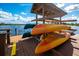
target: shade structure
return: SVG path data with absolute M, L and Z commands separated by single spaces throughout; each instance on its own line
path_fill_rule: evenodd
M 51 19 L 45 19 L 45 22 L 60 22 L 60 20 L 54 20 L 56 19 L 49 20 Z M 42 21 L 44 19 L 40 18 L 39 17 L 38 21 Z M 32 22 L 37 20 L 35 19 L 36 20 L 32 20 Z
M 60 22 L 60 20 L 54 19 L 45 19 L 45 22 Z M 78 20 L 61 20 L 61 22 L 76 22 Z M 42 21 L 42 18 L 39 18 L 38 21 Z M 35 19 L 31 21 L 36 21 L 36 19 Z
M 26 24 L 24 28 L 25 29 L 32 28 L 36 25 L 34 24 Z
M 62 10 L 52 3 L 34 3 L 32 7 L 31 13 L 40 14 L 38 15 L 43 15 L 43 11 L 44 13 L 45 18 L 50 18 L 61 17 L 67 14 L 67 13 Z M 44 12 L 43 10 L 44 8 Z
M 60 20 L 53 20 L 45 19 L 45 22 L 58 22 Z M 38 21 L 42 21 L 44 19 L 40 18 L 39 17 Z M 35 19 L 30 22 L 36 21 L 38 20 L 36 19 Z

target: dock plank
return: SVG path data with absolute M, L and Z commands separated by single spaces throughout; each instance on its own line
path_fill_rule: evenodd
M 70 39 L 61 45 L 57 47 L 46 52 L 42 54 L 39 55 L 41 56 L 62 56 L 60 55 L 65 56 L 79 56 L 79 39 Z M 36 56 L 34 52 L 35 50 L 35 48 L 39 42 L 39 41 L 34 38 L 22 39 L 21 36 L 20 37 L 21 39 L 17 40 L 17 52 L 16 56 Z M 16 42 L 16 39 L 15 40 Z M 8 51 L 9 51 L 9 50 L 8 49 Z
M 70 37 L 70 38 L 79 40 L 79 34 L 77 34 Z
M 26 40 L 25 40 L 18 43 L 17 44 L 17 55 L 20 55 L 22 54 L 24 56 L 31 56 L 35 55 L 34 52 L 35 48 L 38 43 L 38 41 L 33 38 L 30 39 Z M 19 43 L 20 43 L 20 44 L 19 45 Z M 22 52 L 19 52 L 20 51 Z M 20 54 L 20 53 L 21 53 L 21 54 Z

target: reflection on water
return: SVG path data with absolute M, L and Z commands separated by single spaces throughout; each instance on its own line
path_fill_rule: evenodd
M 32 30 L 30 29 L 24 29 L 24 26 L 26 25 L 0 25 L 0 28 L 10 28 L 11 29 L 10 33 L 11 35 L 15 35 L 16 34 L 15 29 L 19 30 L 18 31 L 19 36 L 20 35 L 26 32 L 30 32 Z M 77 29 L 78 30 L 73 33 L 78 34 L 79 34 L 79 26 L 72 26 L 73 29 Z
M 79 34 L 79 26 L 71 26 L 72 28 L 78 30 L 73 33 L 78 34 Z

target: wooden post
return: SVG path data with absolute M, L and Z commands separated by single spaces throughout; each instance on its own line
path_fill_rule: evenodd
M 45 13 L 44 8 L 44 4 L 42 8 L 43 20 L 43 24 L 45 24 L 45 14 L 44 11 Z
M 60 19 L 60 24 L 62 24 L 61 20 L 61 16 Z
M 7 33 L 7 44 L 10 44 L 10 29 L 0 29 L 0 31 L 6 31 Z
M 5 56 L 6 54 L 6 33 L 0 33 L 0 56 Z
M 38 24 L 38 16 L 36 12 L 36 24 Z
M 10 29 L 8 29 L 7 32 L 7 44 L 10 44 Z

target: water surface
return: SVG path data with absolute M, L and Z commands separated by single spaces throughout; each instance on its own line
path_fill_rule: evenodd
M 30 29 L 24 29 L 24 26 L 26 25 L 0 25 L 0 28 L 10 28 L 11 29 L 10 34 L 12 35 L 16 35 L 15 29 L 19 30 L 18 31 L 18 34 L 21 35 L 22 35 L 26 32 L 30 32 L 32 30 Z M 79 34 L 79 26 L 70 26 L 74 29 L 76 29 L 78 30 L 73 33 L 78 34 Z
M 29 29 L 24 29 L 24 26 L 26 25 L 0 25 L 0 29 L 3 28 L 7 28 L 11 29 L 10 34 L 12 35 L 16 35 L 16 31 L 15 30 L 17 29 L 18 34 L 21 35 L 26 32 L 29 32 L 31 30 Z

